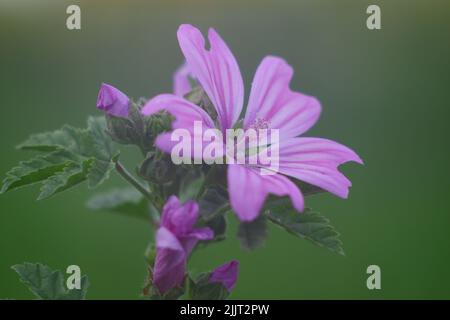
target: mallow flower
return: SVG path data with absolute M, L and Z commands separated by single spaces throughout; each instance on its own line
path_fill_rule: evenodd
M 110 115 L 118 117 L 128 117 L 129 105 L 130 100 L 125 94 L 118 89 L 106 83 L 102 83 L 98 94 L 97 103 L 97 108 L 105 112 Z
M 318 119 L 321 111 L 320 103 L 316 98 L 291 90 L 289 86 L 294 70 L 281 57 L 267 56 L 260 63 L 253 79 L 245 115 L 242 121 L 243 129 L 279 129 L 280 142 L 276 145 L 279 149 L 279 168 L 275 174 L 261 176 L 260 169 L 266 166 L 262 164 L 253 165 L 229 164 L 227 170 L 228 189 L 231 206 L 241 221 L 252 221 L 258 216 L 268 195 L 289 196 L 294 208 L 300 212 L 304 210 L 304 198 L 298 186 L 287 177 L 300 180 L 321 188 L 342 198 L 347 198 L 351 182 L 338 170 L 338 166 L 350 160 L 362 164 L 360 157 L 350 148 L 331 140 L 319 138 L 299 137 L 314 125 Z M 244 104 L 244 86 L 240 70 L 236 60 L 229 48 L 215 30 L 211 28 L 208 33 L 209 49 L 205 49 L 205 40 L 198 28 L 185 24 L 179 27 L 177 34 L 179 44 L 187 63 L 175 74 L 175 94 L 161 94 L 148 101 L 141 111 L 145 115 L 150 115 L 164 109 L 175 117 L 171 129 L 184 128 L 194 135 L 194 121 L 201 121 L 204 128 L 219 128 L 225 136 L 225 130 L 233 128 L 238 122 Z M 215 109 L 217 117 L 216 123 L 205 110 L 182 97 L 188 89 L 189 78 L 195 79 L 204 90 Z M 159 134 L 155 142 L 156 146 L 169 154 L 176 143 L 171 140 L 171 132 Z
M 182 205 L 176 196 L 171 196 L 166 203 L 162 212 L 160 224 L 156 234 L 156 254 L 155 263 L 153 271 L 153 282 L 162 295 L 174 287 L 182 285 L 186 272 L 186 266 L 187 260 L 192 250 L 200 240 L 209 240 L 213 238 L 213 231 L 209 228 L 193 228 L 199 216 L 199 208 L 197 203 L 193 201 L 188 201 Z
M 175 95 L 182 97 L 191 91 L 192 87 L 191 82 L 193 80 L 192 75 L 188 66 L 187 63 L 185 63 L 179 67 L 176 71 L 173 78 L 173 91 Z
M 239 265 L 239 261 L 233 260 L 220 266 L 213 270 L 209 278 L 209 282 L 214 283 L 220 283 L 230 292 L 231 292 L 237 280 L 238 274 Z

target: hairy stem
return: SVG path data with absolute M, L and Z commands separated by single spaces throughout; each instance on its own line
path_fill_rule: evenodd
M 149 210 L 151 217 L 151 221 L 154 226 L 157 226 L 159 222 L 159 212 L 152 203 L 154 199 L 152 195 L 147 188 L 143 185 L 132 175 L 129 172 L 118 160 L 115 164 L 115 168 L 118 173 L 129 183 L 141 193 L 145 197 L 149 200 Z

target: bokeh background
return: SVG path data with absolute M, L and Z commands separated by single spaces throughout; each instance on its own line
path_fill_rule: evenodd
M 354 148 L 365 161 L 365 167 L 347 163 L 342 169 L 354 183 L 349 199 L 345 201 L 328 194 L 307 198 L 307 204 L 327 216 L 342 234 L 346 256 L 341 256 L 294 237 L 272 225 L 265 248 L 251 252 L 243 251 L 235 237 L 236 221 L 232 216 L 228 241 L 197 251 L 190 262 L 192 270 L 207 270 L 233 258 L 241 260 L 239 280 L 231 298 L 313 299 L 317 298 L 358 299 L 450 299 L 450 235 L 449 112 L 450 3 L 446 1 L 397 0 L 393 1 L 358 0 L 256 1 L 130 1 L 0 0 L 0 116 L 1 175 L 29 155 L 13 148 L 31 133 L 59 128 L 64 123 L 83 127 L 88 114 L 98 114 L 95 105 L 98 88 L 103 81 L 113 84 L 132 97 L 148 97 L 171 90 L 172 73 L 183 60 L 176 40 L 176 30 L 180 23 L 192 23 L 206 31 L 209 26 L 215 27 L 232 49 L 242 69 L 247 90 L 257 65 L 266 54 L 283 56 L 296 70 L 292 88 L 317 96 L 323 104 L 322 118 L 308 135 L 331 138 Z M 70 264 L 78 264 L 91 281 L 88 299 L 137 299 L 146 274 L 143 252 L 153 236 L 149 226 L 137 220 L 105 212 L 91 212 L 83 206 L 92 192 L 84 185 L 45 201 L 37 202 L 38 186 L 0 195 L 0 298 L 33 298 L 9 266 L 26 261 L 44 263 L 63 270 Z M 369 4 L 379 4 L 382 12 L 382 30 L 370 32 L 366 27 L 366 9 Z M 82 12 L 82 31 L 66 30 L 66 7 L 71 4 L 79 4 Z M 372 264 L 380 265 L 382 272 L 382 290 L 369 291 L 366 287 L 366 267 Z M 131 165 L 139 158 L 134 149 L 125 149 L 126 163 Z M 115 175 L 101 190 L 124 184 Z

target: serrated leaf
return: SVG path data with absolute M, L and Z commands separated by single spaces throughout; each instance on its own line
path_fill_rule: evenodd
M 114 163 L 111 161 L 105 161 L 97 159 L 94 159 L 91 167 L 90 168 L 88 175 L 88 184 L 89 188 L 94 188 L 98 186 L 108 179 L 110 175 L 110 173 L 114 168 Z
M 27 140 L 17 146 L 18 149 L 28 150 L 41 151 L 46 152 L 64 148 L 65 149 L 70 149 L 70 147 L 73 143 L 73 141 L 69 135 L 68 136 L 66 129 L 70 126 L 66 126 L 61 129 L 50 132 L 40 133 L 31 135 Z
M 95 146 L 92 137 L 87 129 L 76 128 L 66 125 L 62 129 L 66 134 L 68 139 L 64 148 L 84 157 L 92 157 L 95 152 Z
M 91 155 L 95 157 L 100 160 L 109 161 L 116 156 L 118 152 L 113 142 L 109 136 L 106 131 L 106 121 L 104 117 L 88 117 L 88 129 L 91 135 L 94 148 Z
M 199 194 L 203 186 L 205 177 L 202 171 L 197 170 L 193 170 L 188 172 L 181 182 L 179 196 L 180 202 L 184 203 L 188 200 L 195 200 Z
M 308 208 L 302 213 L 296 212 L 292 207 L 289 200 L 281 199 L 279 201 L 271 204 L 266 207 L 266 213 L 270 221 L 280 226 L 284 229 L 296 236 L 310 241 L 317 245 L 322 246 L 341 255 L 345 255 L 339 235 L 328 219 L 320 214 Z
M 213 185 L 208 187 L 203 194 L 199 200 L 200 212 L 201 217 L 205 220 L 209 220 L 218 214 L 222 210 L 228 208 L 228 192 L 221 187 L 217 185 Z
M 11 268 L 19 275 L 20 279 L 38 298 L 46 300 L 65 300 L 84 299 L 89 283 L 87 276 L 83 276 L 81 279 L 81 289 L 75 289 L 69 290 L 64 285 L 64 277 L 61 271 L 57 270 L 54 270 L 47 266 L 39 263 L 24 263 L 22 264 L 15 265 Z
M 227 226 L 227 222 L 224 214 L 229 210 L 228 195 L 226 191 L 221 187 L 217 185 L 210 185 L 205 191 L 198 201 L 200 209 L 200 215 L 205 225 L 210 228 L 214 231 L 214 241 L 220 241 L 225 239 L 226 230 Z
M 133 188 L 124 188 L 120 189 L 115 189 L 108 192 L 96 195 L 87 202 L 87 207 L 93 210 L 107 210 L 131 216 L 148 221 L 149 221 L 148 202 L 142 195 Z
M 210 273 L 203 273 L 198 276 L 196 280 L 189 279 L 189 298 L 193 300 L 225 300 L 229 296 L 229 292 L 221 283 L 215 282 L 213 283 L 209 282 Z
M 165 300 L 176 300 L 181 297 L 184 293 L 186 288 L 178 286 L 171 289 L 166 293 L 162 296 L 160 296 L 160 299 Z
M 74 164 L 68 166 L 64 168 L 64 170 L 52 176 L 45 181 L 42 186 L 40 195 L 38 197 L 38 201 L 49 197 L 55 194 L 66 190 L 79 184 L 83 182 L 87 179 L 87 175 L 91 166 L 93 161 L 92 159 L 88 159 L 83 162 L 81 166 Z
M 43 185 L 38 199 L 43 199 L 74 186 L 87 179 L 89 188 L 95 188 L 107 179 L 114 168 L 114 163 L 117 159 L 119 154 L 112 141 L 106 133 L 106 120 L 102 117 L 89 117 L 88 122 L 88 129 L 75 128 L 67 125 L 56 131 L 32 135 L 17 148 L 45 152 L 52 152 L 46 155 L 36 157 L 29 161 L 22 162 L 8 173 L 3 183 L 2 192 L 14 189 L 23 186 L 43 181 Z
M 264 243 L 267 236 L 267 228 L 266 217 L 262 214 L 257 218 L 250 222 L 241 222 L 239 226 L 237 236 L 243 248 L 252 250 L 262 246 Z
M 106 132 L 106 120 L 102 117 L 89 117 L 87 123 L 89 128 L 85 129 L 76 128 L 66 125 L 56 131 L 31 135 L 26 141 L 20 144 L 17 148 L 22 149 L 40 151 L 46 152 L 60 149 L 64 149 L 85 157 L 94 157 L 101 160 L 108 161 L 117 155 L 118 151 L 110 138 Z
M 225 240 L 226 234 L 227 225 L 227 221 L 224 215 L 219 215 L 205 223 L 205 226 L 209 227 L 214 233 L 214 241 L 220 241 Z
M 7 173 L 2 185 L 1 193 L 45 180 L 53 175 L 63 171 L 68 166 L 76 162 L 76 155 L 64 150 L 58 150 L 46 155 L 36 157 L 30 160 L 20 162 L 18 166 L 13 168 Z
M 208 283 L 201 286 L 196 286 L 193 291 L 191 299 L 194 300 L 224 300 L 228 297 L 229 293 L 225 287 L 222 284 L 218 283 Z
M 82 276 L 80 280 L 80 284 L 81 288 L 79 289 L 68 289 L 65 295 L 61 297 L 61 300 L 86 300 L 87 290 L 90 285 L 89 278 L 85 275 L 86 276 Z

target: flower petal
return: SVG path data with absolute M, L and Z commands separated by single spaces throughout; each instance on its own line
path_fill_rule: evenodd
M 153 273 L 153 282 L 161 293 L 162 294 L 179 285 L 181 285 L 185 275 L 186 261 L 186 255 L 182 246 L 176 237 L 166 228 L 163 227 L 158 229 L 156 237 L 157 253 Z
M 201 141 L 202 137 L 191 132 L 189 132 L 189 139 L 191 143 L 190 148 L 187 141 L 178 141 L 172 138 L 173 132 L 166 132 L 158 135 L 154 142 L 155 146 L 164 152 L 171 154 L 176 145 L 179 152 L 175 152 L 176 156 L 183 159 L 184 163 L 188 163 L 194 159 L 198 159 L 202 161 L 213 163 L 215 160 L 220 159 L 225 155 L 225 148 L 220 134 L 214 137 L 213 141 Z M 195 141 L 200 141 L 203 143 L 201 152 L 195 153 L 194 146 Z M 214 150 L 214 152 L 206 152 L 207 149 Z M 182 149 L 180 148 L 180 144 L 182 144 Z
M 191 154 L 179 155 L 183 157 L 194 158 L 212 159 L 222 157 L 224 153 L 222 136 L 215 133 L 219 130 L 213 131 L 209 141 L 203 141 L 203 133 L 208 129 L 215 129 L 214 122 L 204 110 L 183 98 L 170 94 L 161 94 L 148 101 L 141 111 L 142 114 L 148 116 L 158 112 L 164 110 L 176 118 L 172 123 L 172 129 L 184 129 L 188 131 L 189 136 L 189 140 L 176 141 L 171 139 L 172 133 L 163 133 L 158 136 L 155 141 L 155 145 L 164 152 L 171 153 L 174 146 L 181 143 L 190 141 L 191 145 L 182 149 L 185 150 L 191 149 Z M 203 145 L 203 151 L 209 145 L 217 151 L 212 158 L 208 155 L 194 154 L 194 141 L 200 141 Z M 195 122 L 200 122 L 202 129 L 197 132 L 194 129 Z
M 188 67 L 187 63 L 185 63 L 179 67 L 176 71 L 173 78 L 173 86 L 174 94 L 180 97 L 184 97 L 183 96 L 191 91 L 191 84 L 189 79 L 190 75 L 190 71 Z
M 106 83 L 102 83 L 101 87 L 98 94 L 97 103 L 97 108 L 111 115 L 118 117 L 128 117 L 129 107 L 129 98 L 122 92 L 118 89 Z
M 279 148 L 279 155 L 280 159 L 279 168 L 279 172 L 314 185 L 319 187 L 343 198 L 347 198 L 351 183 L 343 174 L 338 171 L 338 166 L 346 162 L 352 161 L 360 164 L 364 164 L 360 157 L 351 149 L 334 141 L 320 138 L 292 138 L 281 142 Z
M 158 135 L 156 138 L 154 143 L 156 147 L 157 147 L 164 152 L 169 153 L 169 155 L 172 151 L 174 147 L 178 142 L 177 141 L 173 141 L 171 138 L 172 133 L 170 132 L 166 132 L 168 133 L 163 133 Z M 191 158 L 190 154 L 185 156 Z M 185 155 L 179 155 L 183 157 Z
M 198 217 L 199 211 L 198 204 L 193 201 L 189 201 L 182 205 L 179 200 L 176 196 L 172 195 L 169 198 L 163 208 L 161 218 L 161 226 L 167 228 L 177 236 L 188 234 L 188 233 L 193 227 Z
M 218 282 L 225 286 L 229 292 L 231 292 L 237 280 L 238 274 L 239 265 L 239 261 L 233 260 L 229 262 L 222 265 L 218 267 L 212 272 L 210 277 L 209 282 L 213 283 Z
M 178 201 L 178 207 L 171 210 L 166 213 L 169 215 L 170 222 L 174 229 L 177 235 L 187 235 L 192 229 L 198 218 L 199 212 L 199 207 L 197 203 L 191 200 L 181 205 Z
M 238 119 L 243 107 L 244 91 L 243 82 L 239 67 L 233 55 L 227 45 L 213 29 L 209 29 L 208 36 L 210 46 L 210 50 L 206 50 L 204 37 L 198 29 L 190 25 L 184 24 L 179 27 L 177 35 L 180 47 L 185 57 L 190 70 L 195 77 L 199 82 L 207 94 L 217 111 L 222 131 L 233 126 Z
M 304 207 L 304 202 L 302 194 L 296 185 L 287 178 L 279 174 L 267 175 L 261 175 L 258 169 L 237 165 L 228 165 L 228 186 L 231 206 L 238 216 L 241 221 L 252 221 L 258 216 L 265 200 L 269 193 L 279 196 L 289 196 L 295 208 L 299 211 L 303 211 Z
M 201 121 L 203 125 L 210 128 L 214 128 L 214 122 L 204 110 L 188 101 L 187 100 L 172 94 L 162 94 L 154 97 L 145 104 L 141 111 L 142 115 L 148 116 L 158 112 L 164 110 L 176 118 L 172 123 L 172 128 L 184 128 L 188 129 L 193 127 L 194 121 Z
M 280 129 L 280 139 L 295 137 L 305 132 L 315 124 L 319 117 L 321 109 L 320 104 L 316 98 L 297 92 L 290 91 L 289 84 L 293 75 L 293 68 L 282 59 L 277 57 L 269 56 L 263 59 L 256 72 L 253 81 L 247 109 L 244 121 L 244 127 L 247 128 L 263 123 L 271 129 Z
M 190 232 L 189 236 L 197 239 L 198 240 L 209 240 L 213 239 L 214 235 L 214 234 L 213 230 L 208 227 L 205 227 L 201 228 L 197 228 Z
M 180 243 L 181 243 L 187 255 L 189 255 L 196 244 L 200 241 L 210 240 L 214 238 L 214 234 L 213 230 L 207 227 L 203 227 L 205 228 L 197 228 L 192 230 L 189 234 L 189 235 L 180 239 Z
M 183 247 L 174 233 L 166 227 L 162 226 L 162 227 L 158 228 L 156 236 L 156 245 L 158 249 L 170 249 L 176 251 L 184 251 Z

